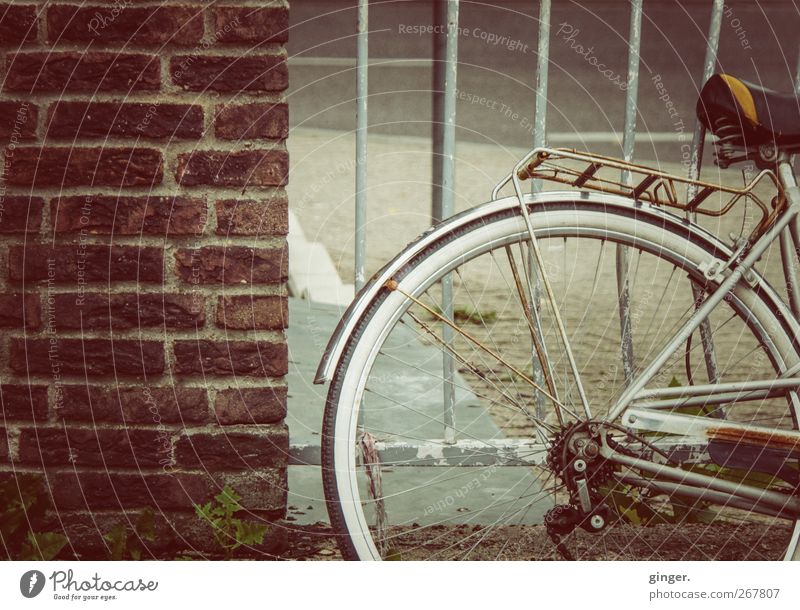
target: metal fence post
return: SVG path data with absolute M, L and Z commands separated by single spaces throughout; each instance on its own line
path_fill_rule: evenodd
M 432 157 L 431 212 L 432 224 L 436 224 L 443 219 L 441 207 L 442 188 L 443 132 L 443 104 L 445 80 L 446 35 L 438 33 L 445 29 L 447 21 L 447 3 L 440 0 L 435 0 L 431 3 L 432 9 L 432 23 L 434 27 L 433 42 L 432 91 Z
M 442 219 L 451 216 L 454 212 L 455 166 L 455 119 L 456 115 L 459 0 L 447 0 L 447 35 L 445 55 L 444 90 L 442 128 L 442 153 L 441 210 Z M 445 350 L 443 357 L 444 429 L 444 441 L 450 443 L 455 442 L 455 360 L 449 350 Z M 442 306 L 443 316 L 452 322 L 454 318 L 452 275 L 448 274 L 442 280 Z M 446 345 L 452 345 L 454 338 L 454 331 L 449 325 L 443 324 L 443 340 Z
M 357 88 L 356 122 L 355 215 L 355 259 L 354 280 L 356 292 L 365 284 L 366 211 L 367 169 L 367 136 L 368 130 L 367 123 L 368 71 L 368 0 L 359 0 L 357 28 L 357 64 L 356 68 Z
M 551 0 L 540 0 L 537 51 L 536 94 L 536 103 L 535 107 L 533 143 L 535 148 L 545 146 L 546 142 L 546 122 L 548 98 L 549 47 L 551 12 Z M 532 183 L 532 188 L 534 193 L 541 191 L 542 179 L 535 179 Z
M 713 0 L 702 80 L 703 85 L 712 76 L 716 64 L 724 5 L 724 0 Z M 719 375 L 710 323 L 706 319 L 699 327 L 708 379 L 713 383 L 718 381 Z M 695 180 L 699 178 L 702 162 L 705 134 L 705 127 L 696 119 L 693 136 L 688 177 Z M 687 201 L 691 201 L 697 193 L 697 186 L 689 184 L 687 188 Z M 703 298 L 701 289 L 692 283 L 693 296 L 696 303 Z M 694 219 L 696 214 L 688 213 L 689 218 Z
M 546 124 L 548 96 L 549 50 L 551 11 L 551 0 L 540 0 L 538 25 L 536 84 L 536 93 L 533 142 L 534 148 L 546 146 Z M 544 337 L 541 327 L 541 283 L 530 251 L 528 257 L 528 266 L 531 283 L 531 317 L 535 323 L 534 331 L 538 334 L 544 352 L 543 361 L 549 362 L 545 349 Z M 536 354 L 532 352 L 532 372 L 534 382 L 541 387 L 545 387 L 545 375 L 539 359 Z M 537 418 L 544 418 L 545 395 L 538 390 L 534 392 L 535 411 Z M 540 192 L 542 187 L 542 179 L 534 179 L 531 187 L 533 195 Z
M 624 117 L 623 142 L 623 159 L 628 162 L 633 161 L 637 115 L 638 88 L 641 42 L 643 0 L 633 0 L 631 7 L 629 38 L 628 73 Z M 624 246 L 616 246 L 616 270 L 622 358 L 626 385 L 634 378 L 634 356 L 631 314 L 630 271 L 629 250 Z M 624 184 L 629 184 L 631 180 L 630 172 L 623 170 L 621 178 Z

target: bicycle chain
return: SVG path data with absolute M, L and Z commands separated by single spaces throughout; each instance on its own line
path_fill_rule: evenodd
M 547 533 L 549 537 L 564 560 L 570 561 L 574 561 L 574 558 L 562 539 L 562 535 L 567 535 L 574 530 L 580 517 L 580 512 L 575 506 L 568 504 L 566 505 L 556 505 L 545 513 L 544 519 Z

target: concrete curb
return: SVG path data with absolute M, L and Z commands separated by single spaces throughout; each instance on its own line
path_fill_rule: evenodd
M 318 303 L 335 305 L 346 307 L 354 298 L 354 285 L 343 283 L 329 254 L 321 243 L 307 241 L 298 220 L 290 209 L 289 213 L 289 231 L 287 239 L 289 247 L 289 270 L 288 287 L 290 296 L 296 297 Z

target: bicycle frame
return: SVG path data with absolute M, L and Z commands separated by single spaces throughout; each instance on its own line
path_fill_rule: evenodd
M 800 386 L 800 364 L 791 367 L 778 378 L 735 383 L 710 384 L 679 389 L 646 390 L 646 386 L 669 359 L 701 325 L 740 281 L 747 281 L 748 273 L 772 243 L 780 240 L 784 274 L 791 308 L 796 317 L 800 306 L 794 258 L 800 251 L 800 193 L 789 157 L 784 154 L 777 159 L 777 174 L 787 205 L 752 244 L 743 244 L 729 261 L 711 261 L 705 276 L 720 283 L 697 307 L 695 311 L 661 351 L 630 383 L 606 415 L 599 422 L 613 422 L 620 418 L 623 425 L 634 430 L 678 435 L 685 438 L 734 443 L 785 452 L 788 459 L 800 458 L 800 433 L 728 422 L 715 418 L 670 413 L 665 410 L 694 404 L 719 404 L 761 399 L 785 395 L 797 405 Z M 800 496 L 791 497 L 741 483 L 737 483 L 621 454 L 603 443 L 602 452 L 604 457 L 617 463 L 678 481 L 674 483 L 638 479 L 637 484 L 697 498 L 708 498 L 774 515 L 800 518 Z M 591 419 L 591 409 L 580 382 L 580 375 L 546 273 L 523 194 L 521 177 L 531 160 L 539 155 L 548 154 L 551 149 L 535 148 L 523 157 L 508 176 L 494 188 L 493 199 L 507 183 L 512 183 L 526 223 L 545 296 L 550 303 L 587 419 Z M 575 181 L 579 182 L 587 175 L 592 176 L 597 169 L 593 163 Z M 800 525 L 795 527 L 794 538 L 800 537 Z
M 708 434 L 698 425 L 706 422 L 723 423 L 728 440 L 742 431 L 720 419 L 694 417 L 695 425 L 664 411 L 682 400 L 733 401 L 757 398 L 757 393 L 775 395 L 779 392 L 795 394 L 800 386 L 800 364 L 785 363 L 783 377 L 747 382 L 734 385 L 694 386 L 691 395 L 675 398 L 675 389 L 648 390 L 644 381 L 641 388 L 630 395 L 626 403 L 617 405 L 618 414 L 630 431 L 659 429 L 678 436 L 652 441 L 655 448 L 670 452 L 681 463 L 709 463 Z M 563 190 L 538 194 L 534 197 L 523 195 L 520 181 L 515 186 L 516 196 L 500 197 L 498 192 L 515 178 L 516 172 L 538 149 L 533 149 L 493 191 L 491 202 L 464 212 L 451 221 L 427 231 L 366 283 L 342 317 L 325 350 L 315 377 L 315 383 L 323 383 L 332 378 L 346 345 L 358 322 L 375 298 L 391 283 L 396 272 L 431 244 L 461 226 L 506 209 L 516 208 L 523 200 L 530 207 L 538 199 L 570 201 L 576 193 Z M 433 440 L 429 444 L 378 440 L 376 447 L 381 463 L 387 466 L 456 466 L 485 465 L 495 462 L 499 465 L 538 465 L 544 455 L 540 439 L 505 439 L 482 441 L 467 438 L 448 443 Z M 800 497 L 769 493 L 762 489 L 721 481 L 717 478 L 697 472 L 670 468 L 654 449 L 652 455 L 646 455 L 635 466 L 643 471 L 655 474 L 661 478 L 632 481 L 641 486 L 729 505 L 758 510 L 768 515 L 780 515 L 800 519 Z M 798 191 L 789 167 L 782 167 L 782 177 L 789 203 L 775 219 L 775 226 L 789 229 L 793 243 L 797 245 Z M 581 196 L 615 206 L 629 206 L 631 201 L 614 194 L 585 192 Z M 785 233 L 773 228 L 756 241 L 760 253 Z M 739 278 L 752 268 L 756 255 L 738 263 L 736 269 L 720 269 L 722 276 L 737 271 Z M 797 438 L 791 432 L 778 443 L 775 430 L 767 429 L 778 447 L 793 446 Z M 689 320 L 691 325 L 698 325 L 714 306 L 709 306 Z M 736 282 L 728 281 L 724 293 L 720 287 L 715 292 L 717 305 Z M 791 548 L 800 548 L 800 525 L 795 525 Z M 606 457 L 620 464 L 625 458 L 605 447 Z M 702 237 L 711 235 L 696 224 L 689 229 Z M 638 417 L 636 422 L 630 424 L 630 415 L 637 417 L 642 410 L 650 417 Z M 306 461 L 315 461 L 312 455 Z M 799 550 L 794 558 L 800 559 Z

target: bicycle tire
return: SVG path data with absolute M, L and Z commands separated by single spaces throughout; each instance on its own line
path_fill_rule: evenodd
M 326 401 L 322 440 L 323 479 L 328 510 L 344 559 L 377 559 L 374 542 L 371 549 L 363 527 L 353 529 L 354 516 L 345 513 L 353 508 L 358 488 L 351 461 L 343 465 L 341 456 L 353 453 L 356 407 L 349 399 L 369 363 L 363 354 L 375 352 L 374 338 L 389 331 L 403 312 L 393 310 L 389 300 L 392 291 L 383 288 L 362 315 L 349 339 L 333 376 Z M 710 257 L 719 257 L 725 255 L 725 247 L 709 235 L 694 232 L 676 217 L 656 209 L 619 205 L 606 205 L 601 198 L 546 201 L 541 198 L 528 207 L 538 238 L 590 237 L 632 247 L 664 260 L 700 280 L 697 264 Z M 458 227 L 420 252 L 393 275 L 400 284 L 418 282 L 419 286 L 406 286 L 406 292 L 415 292 L 423 285 L 432 285 L 458 262 L 470 260 L 503 245 L 524 242 L 527 236 L 519 208 L 491 211 L 486 213 L 464 227 L 456 219 L 445 222 Z M 731 304 L 758 338 L 764 341 L 773 365 L 778 370 L 798 361 L 800 354 L 797 343 L 798 325 L 771 289 L 762 280 L 754 289 L 744 284 L 737 288 Z M 792 426 L 797 427 L 797 413 L 791 410 Z M 435 269 L 433 275 L 426 275 L 421 269 Z M 420 283 L 415 274 L 427 278 Z

